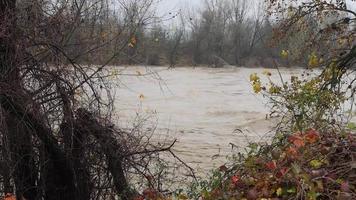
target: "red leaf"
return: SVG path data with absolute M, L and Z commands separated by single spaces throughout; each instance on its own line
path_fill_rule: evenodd
M 271 170 L 275 170 L 277 167 L 276 162 L 275 161 L 271 161 L 265 164 L 265 165 L 267 169 Z
M 279 178 L 283 177 L 284 175 L 288 173 L 289 169 L 285 167 L 282 168 L 277 172 L 276 177 Z
M 289 147 L 286 149 L 286 153 L 291 156 L 294 157 L 298 156 L 298 151 L 293 147 Z
M 5 196 L 4 200 L 16 200 L 16 196 L 10 193 L 7 193 Z
M 305 136 L 304 137 L 306 141 L 312 144 L 313 143 L 317 142 L 319 139 L 319 134 L 316 130 L 312 129 L 311 129 L 307 131 Z
M 232 176 L 231 179 L 232 183 L 236 185 L 239 181 L 240 179 L 240 177 L 236 175 Z
M 297 135 L 292 135 L 288 137 L 289 142 L 293 144 L 298 148 L 305 146 L 305 144 L 303 138 Z

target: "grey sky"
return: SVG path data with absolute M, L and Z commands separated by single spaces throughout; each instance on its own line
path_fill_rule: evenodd
M 177 20 L 173 20 L 171 17 L 178 13 L 182 8 L 183 10 L 183 14 L 185 9 L 189 9 L 198 7 L 203 4 L 204 0 L 157 0 L 156 6 L 158 16 L 162 17 L 164 20 L 163 24 L 167 25 L 169 24 L 175 26 L 176 24 L 171 22 L 177 22 Z M 259 1 L 266 1 L 264 0 L 244 0 L 249 2 L 250 10 L 250 14 L 256 13 L 256 7 L 253 5 L 257 5 Z M 346 0 L 348 9 L 350 9 L 356 11 L 356 2 L 351 0 Z
M 160 1 L 157 6 L 158 8 L 158 12 L 160 15 L 170 13 L 168 12 L 173 12 L 177 11 L 181 8 L 190 7 L 196 7 L 200 5 L 202 1 L 203 0 L 160 0 Z
M 160 0 L 157 7 L 158 7 L 158 13 L 163 14 L 178 10 L 179 8 L 192 7 L 196 7 L 200 5 L 203 1 L 204 0 Z M 356 2 L 351 0 L 346 0 L 349 9 L 356 10 Z M 265 1 L 263 0 L 256 0 L 259 1 Z M 252 0 L 248 0 L 246 1 L 250 1 Z

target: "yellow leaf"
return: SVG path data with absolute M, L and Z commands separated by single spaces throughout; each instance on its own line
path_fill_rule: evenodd
M 312 168 L 317 169 L 319 169 L 323 164 L 324 163 L 318 160 L 313 160 L 309 162 L 309 164 Z
M 257 82 L 254 82 L 253 85 L 253 89 L 255 93 L 259 93 L 262 89 L 261 84 L 258 80 Z
M 128 45 L 129 47 L 134 48 L 136 46 L 137 42 L 136 38 L 134 35 L 133 38 L 132 36 Z
M 281 187 L 277 189 L 276 192 L 277 196 L 281 196 L 283 192 L 283 189 Z
M 281 92 L 281 88 L 277 86 L 273 85 L 271 85 L 271 87 L 269 89 L 269 93 L 272 94 L 277 94 Z
M 319 64 L 319 60 L 315 52 L 314 52 L 309 56 L 309 60 L 308 65 L 310 68 L 314 68 L 318 66 Z
M 284 58 L 288 58 L 289 52 L 288 50 L 282 50 L 281 53 L 281 57 Z
M 250 75 L 250 81 L 253 82 L 259 81 L 260 79 L 257 74 L 258 73 L 254 73 Z

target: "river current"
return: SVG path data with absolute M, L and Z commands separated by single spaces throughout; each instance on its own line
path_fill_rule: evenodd
M 257 73 L 262 77 L 262 82 L 268 83 L 268 78 L 262 74 L 265 69 L 272 73 L 270 79 L 277 83 L 281 83 L 281 78 L 285 81 L 290 80 L 290 76 L 299 76 L 303 69 L 280 69 L 280 76 L 276 69 L 248 68 L 242 67 L 212 68 L 196 67 L 198 68 L 186 67 L 169 68 L 165 67 L 115 67 L 119 74 L 117 87 L 114 91 L 116 96 L 115 105 L 115 115 L 118 125 L 122 127 L 130 127 L 135 120 L 143 120 L 149 126 L 155 127 L 155 139 L 160 140 L 178 139 L 173 151 L 195 169 L 205 171 L 221 165 L 226 161 L 226 156 L 232 153 L 232 143 L 242 150 L 248 142 L 267 142 L 273 129 L 272 119 L 266 119 L 269 109 L 266 98 L 259 94 L 254 94 L 249 78 L 250 74 Z

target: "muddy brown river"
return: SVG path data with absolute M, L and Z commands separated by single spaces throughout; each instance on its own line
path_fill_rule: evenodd
M 182 67 L 170 69 L 166 67 L 118 67 L 118 86 L 115 90 L 116 100 L 116 120 L 120 127 L 130 127 L 135 120 L 144 119 L 148 126 L 157 126 L 155 132 L 161 140 L 177 138 L 177 142 L 174 148 L 175 152 L 192 167 L 203 172 L 223 164 L 226 160 L 226 156 L 231 154 L 232 149 L 230 143 L 237 145 L 242 150 L 249 141 L 258 142 L 266 142 L 271 134 L 267 133 L 274 128 L 270 120 L 266 120 L 266 115 L 269 111 L 267 100 L 260 95 L 253 92 L 249 79 L 251 73 L 259 73 L 265 83 L 268 79 L 262 74 L 263 68 L 238 68 L 234 67 L 220 68 L 202 68 Z M 283 79 L 290 80 L 290 75 L 299 75 L 303 69 L 280 69 Z M 282 82 L 276 69 L 268 69 L 272 74 L 271 79 L 278 83 Z M 235 131 L 238 128 L 244 132 Z

